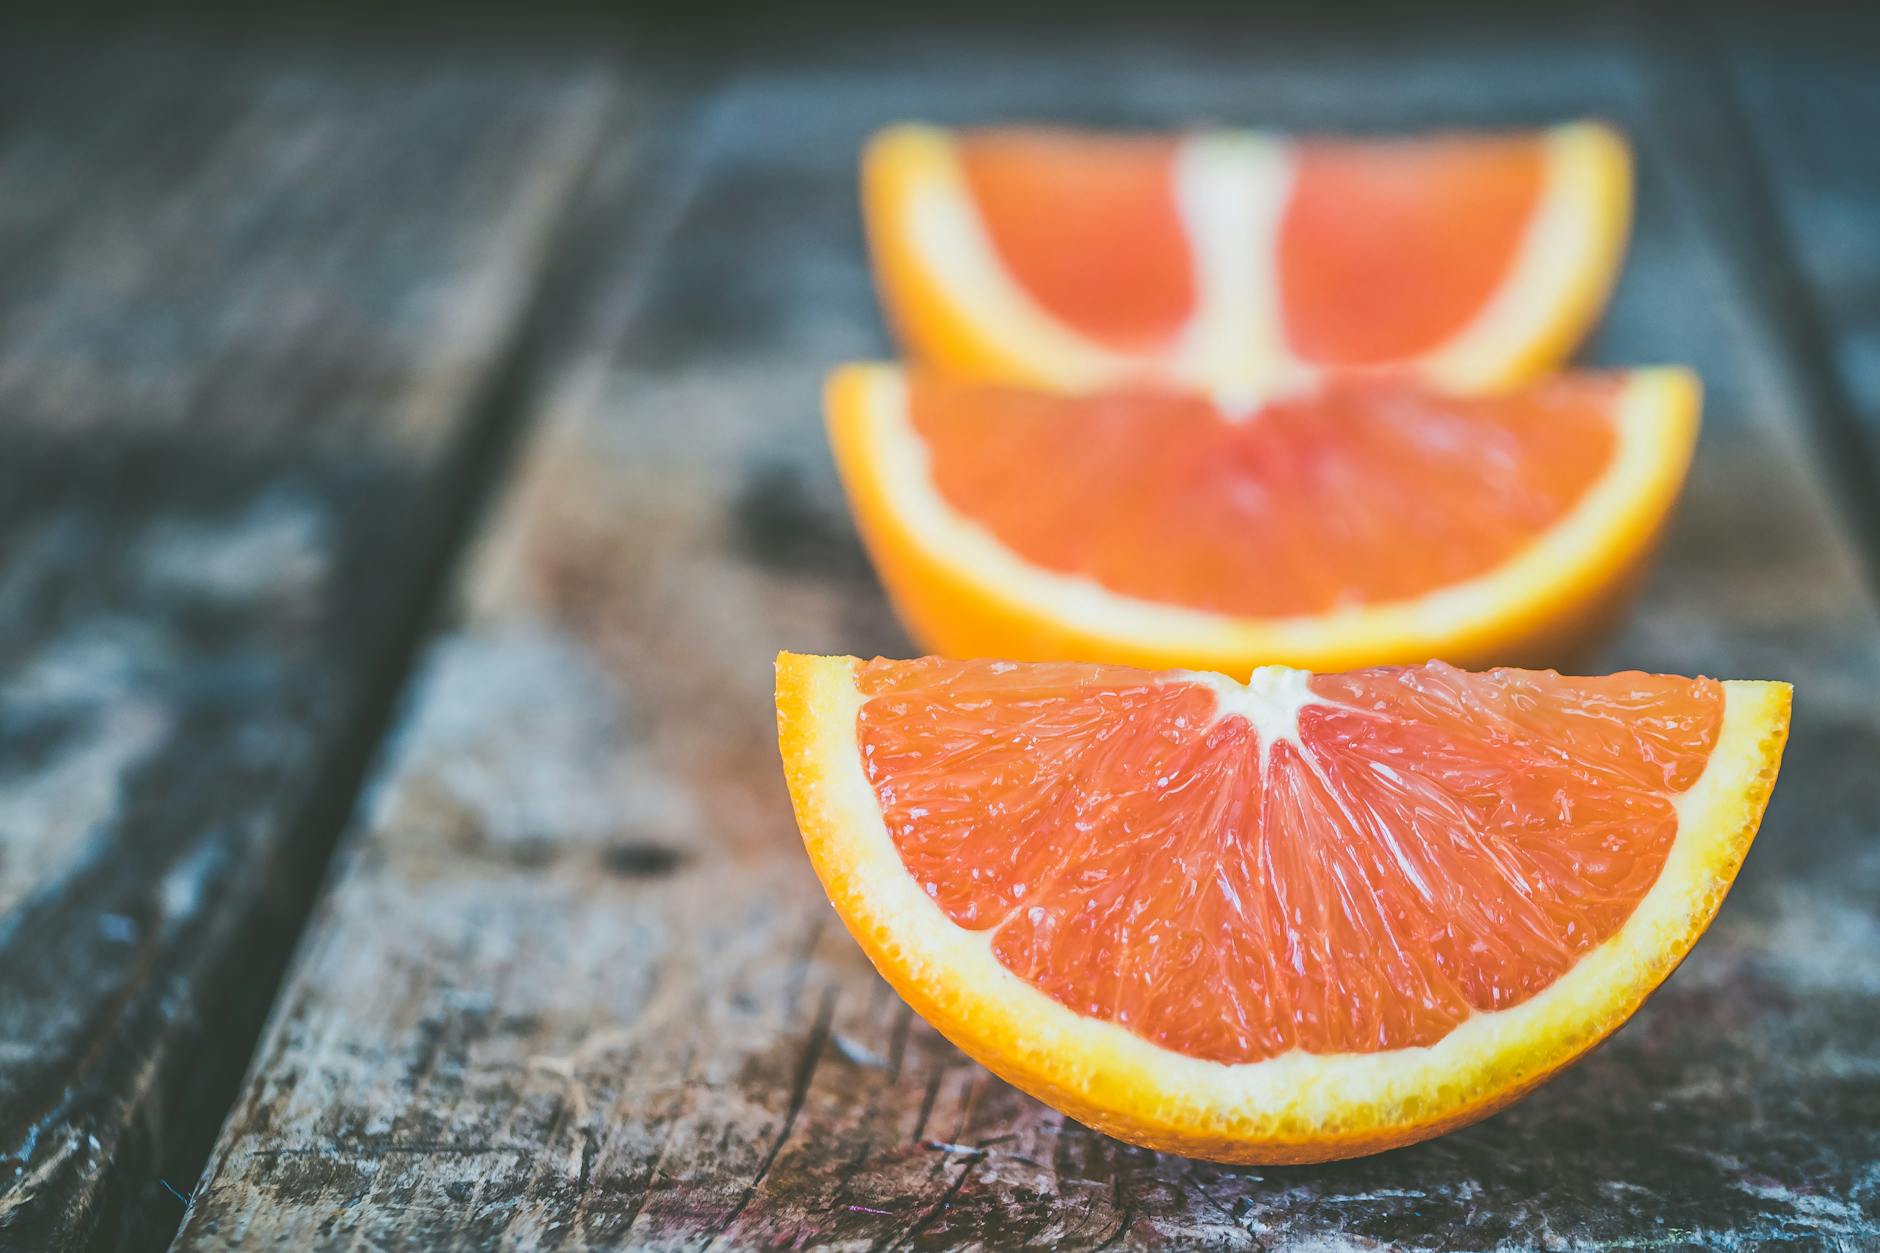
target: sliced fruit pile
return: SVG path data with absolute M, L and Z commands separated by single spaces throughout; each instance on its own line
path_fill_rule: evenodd
M 1346 1157 L 1413 1141 L 1488 1115 L 1614 1031 L 1683 957 L 1714 915 L 1753 837 L 1776 774 L 1789 720 L 1787 685 L 1626 674 L 1584 680 L 1510 669 L 1471 675 L 1441 664 L 1320 676 L 1273 666 L 1245 685 L 1214 674 L 1075 664 L 926 660 L 898 662 L 783 654 L 778 661 L 778 732 L 791 793 L 809 854 L 837 911 L 883 975 L 935 1028 L 1002 1077 L 1091 1125 L 1132 1143 L 1236 1162 L 1290 1162 Z
M 955 132 L 903 126 L 878 135 L 863 159 L 863 204 L 882 299 L 910 354 L 950 371 L 1069 389 L 1154 378 L 1211 387 L 1260 385 L 1332 370 L 1389 369 L 1454 389 L 1475 389 L 1530 377 L 1562 362 L 1603 307 L 1621 256 L 1630 214 L 1630 157 L 1623 140 L 1601 125 L 1577 124 L 1537 133 L 1370 142 L 1304 141 L 1241 131 L 1124 139 L 1057 131 Z
M 942 655 L 1107 661 L 1246 672 L 1265 662 L 1329 668 L 1443 657 L 1462 664 L 1555 662 L 1587 643 L 1629 590 L 1675 500 L 1693 452 L 1699 409 L 1697 380 L 1681 369 L 1559 376 L 1521 391 L 1478 397 L 1444 396 L 1397 381 L 1323 383 L 1288 399 L 1240 410 L 1197 393 L 1145 390 L 1062 396 L 882 366 L 856 366 L 833 374 L 826 396 L 830 437 L 860 528 L 885 584 L 918 643 Z
M 909 632 L 940 656 L 905 662 L 781 654 L 776 675 L 780 746 L 800 829 L 830 900 L 877 968 L 931 1024 L 999 1075 L 1091 1126 L 1146 1146 L 1241 1163 L 1324 1161 L 1406 1144 L 1486 1116 L 1615 1031 L 1682 959 L 1714 916 L 1755 834 L 1787 741 L 1788 685 L 1628 673 L 1593 679 L 1462 664 L 1556 666 L 1591 646 L 1634 589 L 1685 478 L 1698 430 L 1699 384 L 1680 368 L 1552 374 L 1602 309 L 1630 221 L 1630 159 L 1623 140 L 1596 124 L 1535 133 L 1350 143 L 1224 131 L 1140 138 L 901 127 L 878 136 L 863 158 L 864 209 L 882 301 L 915 364 L 840 368 L 825 392 L 829 435 L 862 537 Z

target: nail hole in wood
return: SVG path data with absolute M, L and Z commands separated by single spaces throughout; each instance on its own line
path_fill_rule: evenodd
M 626 841 L 609 846 L 602 855 L 602 864 L 608 870 L 623 877 L 646 878 L 662 877 L 675 871 L 685 858 L 680 852 L 667 846 L 645 841 Z

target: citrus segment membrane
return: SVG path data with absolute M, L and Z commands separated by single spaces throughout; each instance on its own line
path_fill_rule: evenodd
M 1493 570 L 1563 519 L 1607 469 L 1615 456 L 1621 375 L 1570 375 L 1506 397 L 1456 397 L 1382 381 L 1328 383 L 1245 412 L 1198 393 L 1135 389 L 1076 397 L 954 380 L 928 371 L 909 374 L 908 420 L 925 447 L 934 487 L 948 504 L 1034 567 L 1088 579 L 1117 594 L 1217 613 L 1255 617 L 1309 614 L 1416 597 Z
M 1436 1043 L 1470 1015 L 1509 1008 L 1536 995 L 1622 926 L 1657 878 L 1680 828 L 1676 797 L 1701 776 L 1719 734 L 1725 700 L 1717 682 L 1631 673 L 1591 679 L 1504 669 L 1474 676 L 1442 664 L 1324 676 L 1268 667 L 1246 686 L 1216 676 L 1102 666 L 929 660 L 860 665 L 855 743 L 889 835 L 909 875 L 956 926 L 984 935 L 1000 965 L 1067 1008 L 1198 1060 L 1243 1064 L 1287 1053 L 1370 1053 Z

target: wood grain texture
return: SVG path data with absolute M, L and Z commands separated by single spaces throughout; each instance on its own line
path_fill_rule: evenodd
M 1872 49 L 1880 48 L 1880 11 L 1868 6 L 1808 7 L 1779 17 L 1760 9 L 1726 10 L 1711 20 L 1717 53 L 1719 116 L 1741 132 L 1747 154 L 1732 195 L 1718 199 L 1724 210 L 1767 219 L 1744 233 L 1755 241 L 1761 264 L 1746 263 L 1756 288 L 1752 298 L 1770 320 L 1772 333 L 1784 337 L 1820 419 L 1814 433 L 1836 475 L 1843 505 L 1868 552 L 1870 575 L 1880 585 L 1880 379 L 1880 201 L 1880 152 L 1853 137 L 1872 134 L 1880 124 L 1880 74 L 1875 74 Z
M 124 41 L 63 44 L 15 39 L 0 52 L 0 694 L 0 1246 L 30 1250 L 165 1241 L 242 1066 L 329 848 L 396 669 L 416 637 L 480 430 L 477 399 L 508 352 L 556 226 L 600 128 L 611 90 L 594 74 L 352 63 L 242 44 Z
M 1872 756 L 1880 744 L 1880 619 L 1808 462 L 1793 372 L 1737 299 L 1731 250 L 1664 126 L 1662 90 L 1626 24 L 1446 25 L 1405 24 L 1053 31 L 1047 49 L 1021 31 L 970 29 L 773 41 L 699 102 L 645 180 L 668 196 L 670 229 L 585 353 L 543 400 L 542 429 L 462 588 L 460 619 L 434 641 L 179 1237 L 179 1247 L 1290 1248 L 1870 1247 L 1879 1238 L 1880 864 Z M 1435 1142 L 1359 1162 L 1300 1168 L 1233 1169 L 1138 1151 L 1083 1129 L 997 1082 L 908 1015 L 835 922 L 801 855 L 774 754 L 769 667 L 774 650 L 907 653 L 855 543 L 821 439 L 816 389 L 830 364 L 888 352 L 872 303 L 854 208 L 853 155 L 870 127 L 905 117 L 1171 124 L 1202 120 L 1361 130 L 1545 120 L 1588 113 L 1613 116 L 1642 143 L 1638 242 L 1594 357 L 1611 362 L 1690 361 L 1710 385 L 1708 424 L 1690 492 L 1644 603 L 1606 662 L 1796 682 L 1797 734 L 1763 837 L 1718 925 L 1676 977 L 1611 1044 L 1510 1112 Z
M 1870 144 L 1849 141 L 1870 134 L 1880 121 L 1880 81 L 1872 71 L 1873 48 L 1880 45 L 1880 14 L 1868 7 L 1812 7 L 1779 22 L 1756 10 L 1727 13 L 1714 21 L 1729 80 L 1739 97 L 1743 121 L 1753 136 L 1758 170 L 1766 172 L 1768 192 L 1799 263 L 1798 270 L 1819 301 L 1820 321 L 1860 411 L 1880 426 L 1880 312 L 1874 292 L 1880 289 L 1880 242 L 1872 230 L 1875 198 L 1880 195 L 1880 157 Z

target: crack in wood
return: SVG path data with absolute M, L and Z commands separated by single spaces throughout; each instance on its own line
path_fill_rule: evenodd
M 941 1063 L 935 1066 L 926 1083 L 910 1140 L 917 1143 L 921 1141 L 936 1101 L 939 1087 L 946 1073 L 945 1064 Z
M 897 1001 L 889 1051 L 887 1076 L 890 1084 L 898 1085 L 901 1075 L 914 1015 L 911 1006 Z M 919 1138 L 917 1129 L 915 1138 Z
M 898 1244 L 910 1245 L 938 1219 L 944 1216 L 964 1187 L 974 1171 L 988 1156 L 982 1152 L 963 1155 L 963 1166 L 935 1202 L 921 1214 L 902 1232 L 889 1237 L 871 1247 L 871 1253 L 885 1253 Z
M 812 1079 L 828 1044 L 838 989 L 831 987 L 824 990 L 796 1066 L 781 1127 L 760 1162 L 755 1174 L 747 1184 L 729 1214 L 721 1221 L 708 1244 L 708 1248 L 726 1236 L 753 1200 L 794 1128 L 807 1099 Z M 800 965 L 807 966 L 809 950 L 814 947 L 814 937 L 806 948 Z

